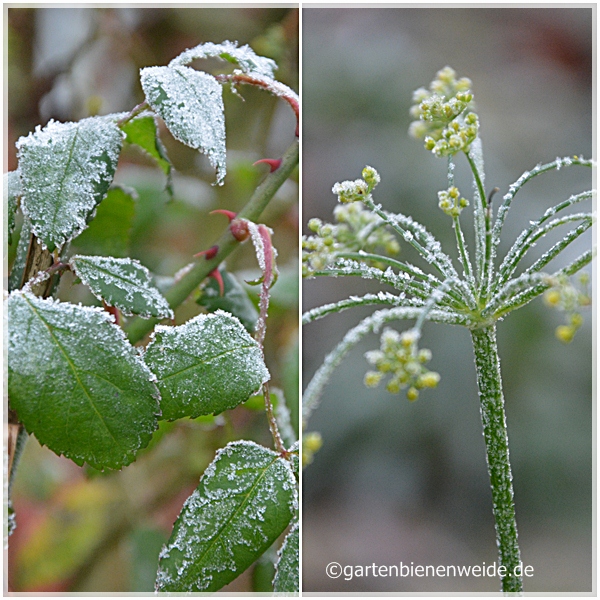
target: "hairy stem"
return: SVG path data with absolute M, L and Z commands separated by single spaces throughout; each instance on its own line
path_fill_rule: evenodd
M 503 592 L 521 592 L 523 588 L 522 576 L 515 571 L 520 562 L 520 554 L 515 515 L 515 511 L 505 414 L 499 359 L 497 349 L 495 324 L 481 329 L 471 330 L 474 350 L 480 401 L 480 405 L 487 455 L 488 470 L 490 478 L 500 567 L 504 567 L 500 573 Z
M 183 277 L 166 292 L 165 296 L 171 308 L 176 309 L 189 295 L 240 243 L 231 233 L 228 227 L 215 244 L 218 248 L 217 253 L 208 260 L 203 258 Z M 256 221 L 275 194 L 291 174 L 298 163 L 299 157 L 299 144 L 296 140 L 287 150 L 278 169 L 267 175 L 265 179 L 257 188 L 251 198 L 243 209 L 238 215 L 239 218 Z M 159 321 L 158 319 L 144 319 L 139 317 L 132 320 L 125 329 L 131 343 L 136 343 L 152 330 Z

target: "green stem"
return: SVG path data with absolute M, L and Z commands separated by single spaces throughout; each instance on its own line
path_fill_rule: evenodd
M 454 224 L 454 228 L 456 236 L 457 241 L 457 245 L 460 255 L 464 273 L 468 280 L 472 277 L 470 262 L 466 251 L 466 247 L 464 237 L 458 216 L 453 217 Z
M 497 349 L 495 324 L 471 331 L 473 343 L 479 391 L 481 412 L 487 455 L 488 470 L 490 478 L 499 558 L 499 567 L 504 567 L 501 572 L 502 592 L 519 592 L 523 590 L 522 576 L 514 571 L 520 564 L 520 552 L 518 543 L 511 469 L 509 459 L 509 452 L 499 359 Z
M 227 228 L 220 237 L 215 244 L 218 248 L 217 254 L 209 260 L 201 257 L 197 264 L 165 293 L 165 297 L 173 310 L 183 303 L 193 291 L 240 243 Z M 297 139 L 288 149 L 284 155 L 280 167 L 265 177 L 264 181 L 259 185 L 246 205 L 237 217 L 256 222 L 275 194 L 292 173 L 298 163 L 299 157 L 299 144 Z M 137 317 L 131 321 L 125 329 L 131 343 L 136 343 L 152 330 L 159 321 L 158 319 L 144 319 Z

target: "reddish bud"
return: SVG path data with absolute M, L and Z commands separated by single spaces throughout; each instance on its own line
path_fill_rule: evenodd
M 206 260 L 209 260 L 213 258 L 217 255 L 219 249 L 218 245 L 215 245 L 210 248 L 206 250 L 204 250 L 194 255 L 195 258 L 199 258 L 200 256 L 204 256 Z
M 268 164 L 270 168 L 271 173 L 278 169 L 282 163 L 282 159 L 262 159 L 257 161 L 252 165 L 254 166 L 260 164 Z
M 236 216 L 236 213 L 233 212 L 228 210 L 222 209 L 218 209 L 210 212 L 210 214 L 216 214 L 214 213 L 226 215 L 231 223 Z
M 214 278 L 217 282 L 219 286 L 220 294 L 222 297 L 224 294 L 224 283 L 220 272 L 218 268 L 215 268 L 214 270 L 210 272 L 208 276 Z
M 241 242 L 245 241 L 249 237 L 250 233 L 248 227 L 247 221 L 243 219 L 236 219 L 231 222 L 230 227 L 231 233 L 235 239 Z

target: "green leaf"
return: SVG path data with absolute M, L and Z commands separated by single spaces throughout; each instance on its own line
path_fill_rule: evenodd
M 15 215 L 18 208 L 19 200 L 22 193 L 19 172 L 17 171 L 12 171 L 4 174 L 4 195 L 5 209 L 7 217 L 7 241 L 9 245 L 12 244 L 12 235 L 15 225 Z
M 147 101 L 163 120 L 174 137 L 183 143 L 206 154 L 211 164 L 217 171 L 217 183 L 222 184 L 226 171 L 225 127 L 222 88 L 215 78 L 205 72 L 199 72 L 184 66 L 172 67 L 147 67 L 140 71 L 141 84 Z
M 70 264 L 76 274 L 84 284 L 88 286 L 95 296 L 129 315 L 136 314 L 144 317 L 173 318 L 173 312 L 165 299 L 154 285 L 147 269 L 136 260 L 128 258 L 119 258 L 96 256 L 78 256 L 71 257 Z
M 112 186 L 106 196 L 98 206 L 94 217 L 87 228 L 73 242 L 79 253 L 118 257 L 126 257 L 129 253 L 129 243 L 135 215 L 135 201 L 138 195 L 134 189 L 117 186 Z
M 253 334 L 258 318 L 258 313 L 254 305 L 243 287 L 236 277 L 222 268 L 220 271 L 223 281 L 224 292 L 222 296 L 221 294 L 218 282 L 213 278 L 209 278 L 206 285 L 202 289 L 200 298 L 197 301 L 198 304 L 205 307 L 210 313 L 220 309 L 237 317 L 247 330 Z
M 127 122 L 120 127 L 126 133 L 126 141 L 140 147 L 154 159 L 167 177 L 166 189 L 170 197 L 173 197 L 172 176 L 171 172 L 172 166 L 168 158 L 166 150 L 159 137 L 156 121 L 153 115 L 143 114 Z
M 16 250 L 15 256 L 8 279 L 8 289 L 11 291 L 20 288 L 23 280 L 24 272 L 26 266 L 27 256 L 31 239 L 31 225 L 28 218 L 24 217 Z
M 276 565 L 276 573 L 273 582 L 273 590 L 275 593 L 294 592 L 299 592 L 299 530 L 298 521 L 295 520 L 291 529 L 286 536 L 279 552 L 279 559 Z
M 213 57 L 217 57 L 228 62 L 238 65 L 243 72 L 258 74 L 268 78 L 273 78 L 277 65 L 274 60 L 257 55 L 248 45 L 238 47 L 236 42 L 225 41 L 220 44 L 208 43 L 204 43 L 185 51 L 170 62 L 169 67 L 186 65 L 197 59 L 203 59 Z
M 22 210 L 31 220 L 33 231 L 49 250 L 62 247 L 65 243 L 83 231 L 92 212 L 105 195 L 112 181 L 120 153 L 123 135 L 117 125 L 106 118 L 92 117 L 76 123 L 61 123 L 50 121 L 46 127 L 19 139 L 17 144 L 22 186 Z
M 8 392 L 11 404 L 26 429 L 57 454 L 63 454 L 81 466 L 85 462 L 95 468 L 119 468 L 132 462 L 138 450 L 146 446 L 157 426 L 158 396 L 153 377 L 134 348 L 128 342 L 122 330 L 114 324 L 110 315 L 100 309 L 38 298 L 26 292 L 12 292 L 8 300 Z
M 172 420 L 188 416 L 193 418 L 230 409 L 247 400 L 269 377 L 259 345 L 245 330 L 239 320 L 224 312 L 218 310 L 215 314 L 199 315 L 182 325 L 174 327 L 166 326 L 157 326 L 145 354 L 146 363 L 157 378 L 157 384 L 161 393 L 162 419 Z
M 160 555 L 156 589 L 160 592 L 215 592 L 237 577 L 271 546 L 288 525 L 297 507 L 296 482 L 289 462 L 273 451 L 248 441 L 237 441 L 229 444 L 218 452 L 214 460 L 206 470 L 197 489 L 186 501 L 173 529 L 170 540 Z

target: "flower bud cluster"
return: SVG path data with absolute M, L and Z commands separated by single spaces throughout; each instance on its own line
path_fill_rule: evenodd
M 338 183 L 333 188 L 341 203 L 334 210 L 335 223 L 324 223 L 318 218 L 311 219 L 308 223 L 308 227 L 315 235 L 302 237 L 303 276 L 310 276 L 312 272 L 324 269 L 333 262 L 340 253 L 361 251 L 372 252 L 381 249 L 390 256 L 399 253 L 400 247 L 393 233 L 384 227 L 382 219 L 366 208 L 359 199 L 367 197 L 379 181 L 379 174 L 369 166 L 363 170 L 363 179 Z
M 302 466 L 305 467 L 313 462 L 314 454 L 322 447 L 322 438 L 320 433 L 316 432 L 311 432 L 303 434 L 302 445 Z
M 386 385 L 387 392 L 396 393 L 408 386 L 407 397 L 411 402 L 417 399 L 420 389 L 436 387 L 440 378 L 438 373 L 427 370 L 424 365 L 431 359 L 431 352 L 426 349 L 420 349 L 416 346 L 420 335 L 413 329 L 400 333 L 391 329 L 385 329 L 381 336 L 380 350 L 370 351 L 365 354 L 367 361 L 377 369 L 367 372 L 364 379 L 366 387 L 376 387 L 387 374 L 391 374 L 391 378 Z
M 439 204 L 440 209 L 446 214 L 452 217 L 458 217 L 464 208 L 468 206 L 469 204 L 468 200 L 460 197 L 460 193 L 457 187 L 451 186 L 450 188 L 438 192 Z
M 461 151 L 467 152 L 477 136 L 479 128 L 479 122 L 476 114 L 471 112 L 473 96 L 470 90 L 471 82 L 468 78 L 457 79 L 455 71 L 448 66 L 437 73 L 436 78 L 430 85 L 430 89 L 420 88 L 413 93 L 413 105 L 410 111 L 412 117 L 418 119 L 411 123 L 409 130 L 410 135 L 417 139 L 424 139 L 425 148 L 439 157 L 444 156 L 451 156 Z
M 570 343 L 583 322 L 583 318 L 579 310 L 582 307 L 591 305 L 591 297 L 588 289 L 589 283 L 589 277 L 587 273 L 582 273 L 579 277 L 579 281 L 582 289 L 577 289 L 566 277 L 562 277 L 555 280 L 553 287 L 545 293 L 544 298 L 547 305 L 558 309 L 567 313 L 567 324 L 558 326 L 555 331 L 556 337 L 561 341 L 565 343 Z

